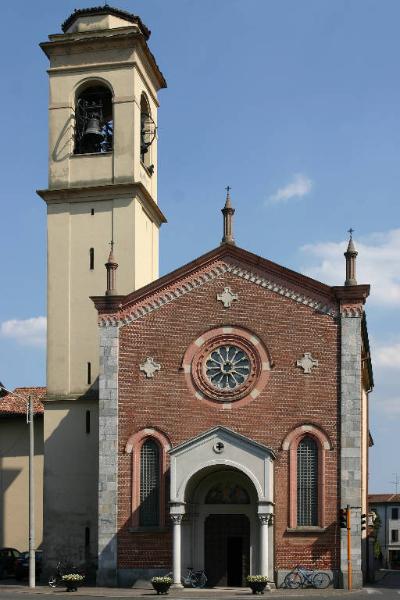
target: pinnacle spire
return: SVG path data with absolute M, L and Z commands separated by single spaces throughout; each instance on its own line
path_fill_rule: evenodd
M 356 274 L 356 258 L 358 254 L 355 247 L 354 243 L 353 238 L 354 229 L 350 228 L 348 231 L 349 235 L 349 239 L 347 249 L 344 254 L 346 261 L 346 279 L 344 285 L 347 286 L 357 285 Z
M 227 243 L 230 244 L 235 245 L 233 234 L 233 217 L 235 210 L 232 206 L 230 195 L 231 188 L 229 185 L 225 188 L 227 192 L 225 204 L 223 209 L 221 211 L 223 215 L 223 235 L 222 239 L 221 244 Z
M 110 243 L 110 251 L 107 263 L 105 263 L 107 274 L 107 288 L 105 294 L 106 296 L 117 295 L 116 286 L 116 271 L 118 267 L 118 263 L 115 260 L 113 252 L 114 242 L 113 239 Z

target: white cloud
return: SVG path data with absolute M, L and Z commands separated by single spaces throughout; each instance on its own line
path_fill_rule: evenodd
M 399 266 L 400 248 L 400 228 L 385 232 L 372 234 L 360 241 L 355 240 L 356 248 L 358 252 L 357 265 L 357 283 L 371 283 L 371 296 L 367 303 L 395 308 L 400 305 L 400 270 Z M 325 282 L 330 285 L 342 285 L 345 278 L 345 261 L 343 254 L 347 245 L 347 241 L 331 242 L 305 245 L 300 249 L 308 262 L 300 270 L 312 277 Z
M 41 347 L 44 347 L 46 343 L 46 332 L 47 322 L 46 317 L 41 316 L 22 320 L 14 319 L 6 321 L 0 324 L 0 335 L 15 340 L 22 345 Z
M 294 198 L 301 198 L 306 195 L 311 191 L 313 184 L 312 180 L 300 173 L 293 176 L 293 180 L 285 186 L 280 188 L 273 194 L 269 198 L 269 203 L 284 203 Z
M 400 369 L 400 343 L 386 344 L 388 345 L 378 344 L 374 345 L 373 353 L 374 361 L 374 366 L 376 366 L 387 369 Z

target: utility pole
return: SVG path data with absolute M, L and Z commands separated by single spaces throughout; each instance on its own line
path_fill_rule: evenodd
M 27 419 L 29 426 L 29 587 L 34 589 L 36 585 L 35 544 L 35 490 L 34 485 L 35 481 L 34 474 L 34 412 L 32 396 L 29 395 L 27 410 Z

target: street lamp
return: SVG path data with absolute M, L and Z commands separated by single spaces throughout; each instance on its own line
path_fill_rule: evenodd
M 5 388 L 0 382 L 0 391 L 3 390 L 23 400 L 26 404 L 26 416 L 27 424 L 29 424 L 29 587 L 34 589 L 36 585 L 35 568 L 35 508 L 34 485 L 34 413 L 33 400 L 31 394 L 26 397 L 22 396 Z

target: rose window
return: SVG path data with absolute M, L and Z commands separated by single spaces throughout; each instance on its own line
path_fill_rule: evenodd
M 216 348 L 211 352 L 205 362 L 205 373 L 212 385 L 220 389 L 234 389 L 243 384 L 249 377 L 251 370 L 251 360 L 244 350 L 234 345 L 224 345 Z
M 183 368 L 188 384 L 193 391 L 197 399 L 213 402 L 224 402 L 249 401 L 258 397 L 266 382 L 270 367 L 269 357 L 261 341 L 256 335 L 237 327 L 226 326 L 204 332 L 188 349 L 183 359 Z

